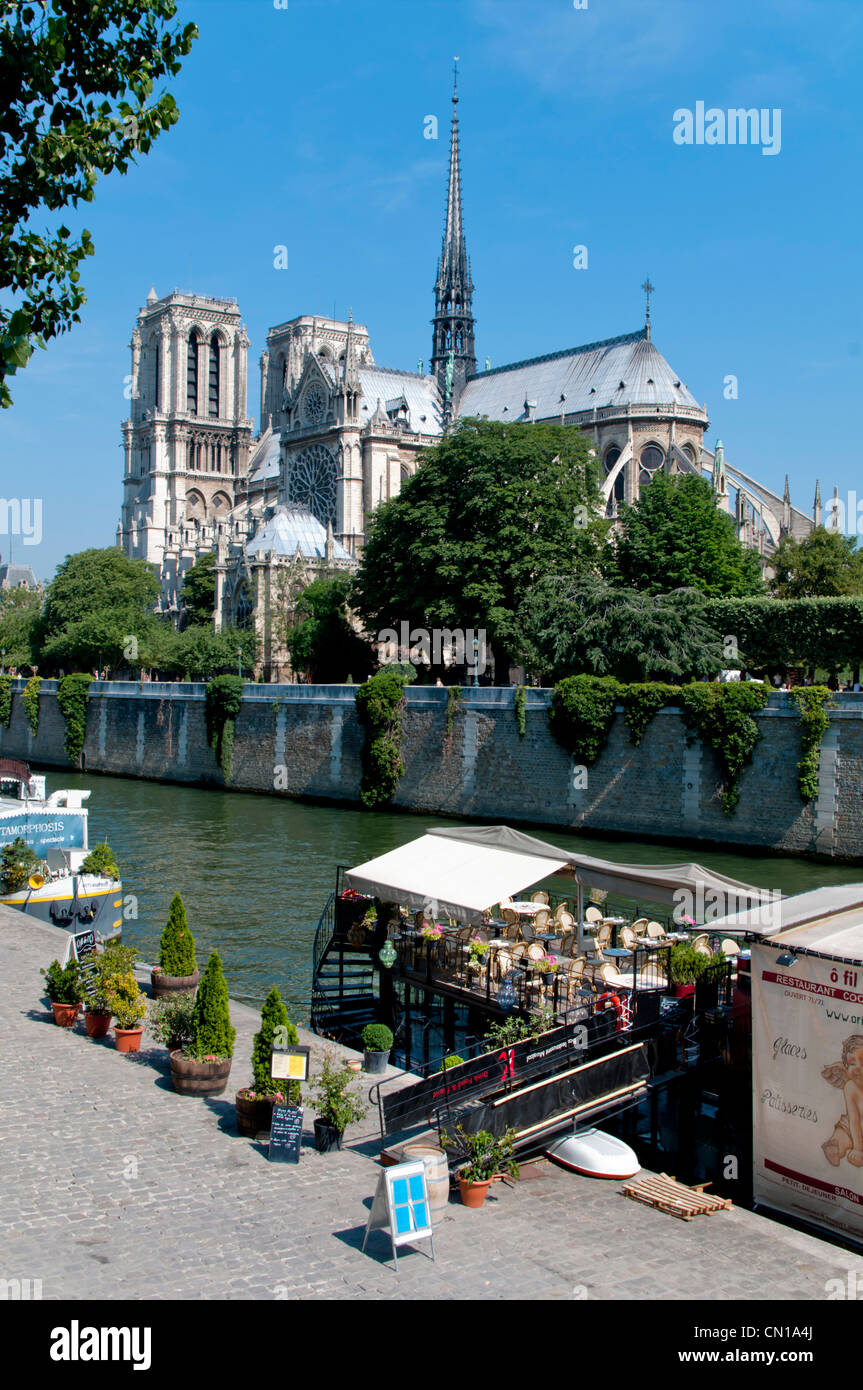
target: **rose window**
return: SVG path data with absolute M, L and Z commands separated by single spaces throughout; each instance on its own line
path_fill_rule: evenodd
M 306 507 L 325 527 L 331 520 L 335 525 L 337 496 L 336 481 L 336 462 L 331 452 L 322 445 L 312 445 L 291 460 L 289 472 L 288 501 Z

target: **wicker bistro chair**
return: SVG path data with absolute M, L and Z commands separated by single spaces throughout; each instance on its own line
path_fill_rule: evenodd
M 502 907 L 502 917 L 505 924 L 505 929 L 504 934 L 506 938 L 513 941 L 520 939 L 520 920 L 517 913 L 511 908 L 507 907 Z
M 730 938 L 725 938 L 721 940 L 721 951 L 727 958 L 732 959 L 736 958 L 740 953 L 740 943 Z
M 585 921 L 592 925 L 601 923 L 603 919 L 603 914 L 597 907 L 589 906 L 585 912 Z
M 543 932 L 548 929 L 551 916 L 550 912 L 548 908 L 541 908 L 537 913 L 532 924 L 534 933 Z
M 639 938 L 635 931 L 634 927 L 622 927 L 620 934 L 620 941 L 623 948 L 630 951 L 634 951 L 637 947 L 639 943 Z
M 528 961 L 532 962 L 545 959 L 546 954 L 542 946 L 535 942 L 528 945 L 525 953 Z
M 660 923 L 653 921 L 648 921 L 645 935 L 651 939 L 663 939 L 666 935 L 665 929 Z
M 547 905 L 549 901 L 548 893 L 543 891 L 538 891 L 532 894 L 531 899 L 532 902 L 542 903 Z
M 644 935 L 649 924 L 649 919 L 642 917 L 635 920 L 631 923 L 631 928 L 636 936 Z
M 614 929 L 612 924 L 608 923 L 601 926 L 597 932 L 594 941 L 595 951 L 598 959 L 602 960 L 604 949 L 610 945 Z
M 563 935 L 574 932 L 575 920 L 572 914 L 565 910 L 563 911 L 558 910 L 553 920 L 556 928 L 559 934 Z
M 699 935 L 694 938 L 691 944 L 694 949 L 701 954 L 712 956 L 713 952 L 710 947 L 709 940 L 710 942 L 709 934 L 705 933 Z

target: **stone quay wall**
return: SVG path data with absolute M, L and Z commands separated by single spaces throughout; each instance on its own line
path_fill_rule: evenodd
M 550 692 L 528 689 L 525 735 L 519 736 L 512 688 L 464 688 L 447 730 L 448 690 L 439 687 L 408 687 L 402 741 L 405 771 L 392 805 L 396 809 L 506 823 L 536 824 L 648 838 L 699 841 L 848 859 L 863 857 L 863 696 L 838 695 L 821 749 L 818 800 L 804 804 L 796 787 L 801 741 L 799 715 L 785 694 L 771 693 L 768 707 L 757 716 L 763 735 L 741 780 L 739 806 L 730 817 L 722 811 L 720 775 L 715 756 L 686 726 L 676 708 L 662 709 L 649 725 L 639 748 L 630 743 L 622 712 L 617 715 L 605 748 L 584 779 L 546 725 Z M 356 717 L 354 686 L 248 685 L 235 728 L 231 784 L 232 789 L 350 803 L 358 801 L 364 733 Z M 203 785 L 225 785 L 207 740 L 204 685 L 175 683 L 93 682 L 88 707 L 83 767 L 88 771 Z M 23 682 L 16 682 L 10 728 L 0 730 L 0 755 L 19 757 L 37 765 L 70 767 L 64 751 L 65 724 L 56 700 L 56 682 L 42 681 L 38 734 L 33 737 L 21 699 Z

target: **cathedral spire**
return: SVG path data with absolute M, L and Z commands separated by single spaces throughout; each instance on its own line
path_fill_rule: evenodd
M 445 418 L 450 419 L 467 377 L 476 371 L 472 301 L 473 290 L 463 228 L 458 112 L 457 67 L 454 72 L 453 106 L 447 202 L 442 247 L 435 286 L 435 309 L 431 369 L 445 398 Z M 452 365 L 447 374 L 448 360 Z M 452 384 L 448 388 L 447 376 Z

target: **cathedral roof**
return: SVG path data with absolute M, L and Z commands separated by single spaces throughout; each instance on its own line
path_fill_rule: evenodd
M 492 369 L 469 378 L 459 402 L 459 416 L 486 415 L 496 420 L 559 419 L 563 411 L 567 414 L 599 408 L 632 405 L 673 405 L 700 410 L 700 406 L 647 335 L 645 330 Z M 536 409 L 531 413 L 526 407 L 526 402 Z
M 277 509 L 273 516 L 260 527 L 253 538 L 244 546 L 246 557 L 272 553 L 278 556 L 294 557 L 298 550 L 303 559 L 326 559 L 327 530 L 317 518 L 303 506 L 282 506 Z M 350 554 L 339 542 L 334 540 L 332 554 L 335 561 L 352 561 Z
M 374 414 L 378 401 L 391 402 L 403 398 L 407 404 L 409 429 L 414 433 L 438 436 L 442 433 L 442 404 L 436 377 L 371 366 L 359 366 L 358 373 L 362 395 L 360 414 L 363 421 L 368 422 Z
M 273 431 L 271 426 L 255 444 L 249 464 L 248 479 L 249 484 L 264 482 L 279 476 L 280 444 L 279 435 Z

